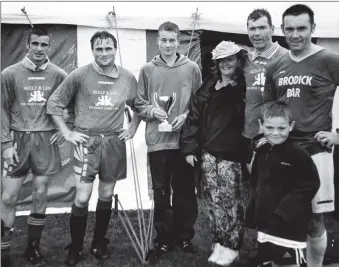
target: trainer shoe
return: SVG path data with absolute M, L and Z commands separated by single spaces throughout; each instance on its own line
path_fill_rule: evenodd
M 198 251 L 197 247 L 193 245 L 190 241 L 179 241 L 175 242 L 177 246 L 181 248 L 185 253 L 189 253 L 193 254 L 198 252 Z
M 29 261 L 32 264 L 36 264 L 42 262 L 44 257 L 43 256 L 40 250 L 39 245 L 39 241 L 37 240 L 35 240 L 28 244 L 28 245 L 25 250 L 24 255 L 24 256 L 28 262 Z
M 101 241 L 103 242 L 94 243 L 92 244 L 91 251 L 94 256 L 99 260 L 103 260 L 108 258 L 109 257 L 107 249 L 107 245 L 110 243 L 108 238 L 103 238 L 105 239 Z
M 219 243 L 215 243 L 212 245 L 212 249 L 213 251 L 209 258 L 208 257 L 208 262 L 215 263 L 219 256 L 220 250 L 221 245 Z
M 68 266 L 76 266 L 78 262 L 82 260 L 83 259 L 82 252 L 80 249 L 76 249 L 76 247 L 70 243 L 65 248 L 66 251 L 68 248 L 68 254 L 65 263 Z
M 220 251 L 218 257 L 215 262 L 217 264 L 221 266 L 227 266 L 233 263 L 233 261 L 239 258 L 239 251 L 233 250 L 226 247 L 220 246 Z

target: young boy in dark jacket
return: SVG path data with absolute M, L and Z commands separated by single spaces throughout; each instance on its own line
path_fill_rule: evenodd
M 254 221 L 254 225 L 258 230 L 258 254 L 252 263 L 257 265 L 272 261 L 274 265 L 298 265 L 306 261 L 304 251 L 306 247 L 308 223 L 311 218 L 312 212 L 311 202 L 320 185 L 320 181 L 316 167 L 308 153 L 302 148 L 289 140 L 289 132 L 293 129 L 294 123 L 290 109 L 284 102 L 274 101 L 264 105 L 261 110 L 261 118 L 259 122 L 262 134 L 254 138 L 253 142 L 256 152 L 253 164 L 251 177 L 254 193 L 253 205 L 248 211 L 248 217 L 252 208 L 252 217 Z

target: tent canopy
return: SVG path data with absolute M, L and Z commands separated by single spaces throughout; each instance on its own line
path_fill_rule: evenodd
M 112 15 L 107 16 L 108 13 L 113 11 L 113 5 L 117 16 L 117 23 L 119 28 L 130 29 L 147 29 L 156 30 L 159 25 L 165 20 L 169 20 L 178 24 L 181 30 L 192 30 L 193 26 L 193 19 L 192 15 L 198 7 L 199 17 L 195 26 L 195 29 L 234 33 L 247 34 L 246 23 L 248 14 L 256 8 L 266 8 L 271 14 L 275 30 L 275 35 L 281 36 L 282 34 L 280 27 L 282 14 L 285 9 L 298 2 L 181 2 L 6 2 L 1 4 L 1 11 L 2 23 L 23 24 L 29 23 L 25 15 L 20 10 L 24 7 L 30 19 L 33 24 L 67 24 L 105 28 L 111 27 L 114 20 Z M 330 38 L 339 38 L 339 2 L 308 2 L 307 5 L 311 7 L 315 13 L 316 30 L 313 37 Z

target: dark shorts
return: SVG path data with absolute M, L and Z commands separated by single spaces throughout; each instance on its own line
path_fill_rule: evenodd
M 7 177 L 18 178 L 26 176 L 31 168 L 31 170 L 33 175 L 40 176 L 51 175 L 61 171 L 61 158 L 58 144 L 51 144 L 50 139 L 56 131 L 23 132 L 13 131 L 14 136 L 14 147 L 16 147 L 19 159 L 17 166 L 9 166 L 5 161 L 3 167 L 3 177 Z
M 262 263 L 264 263 L 269 261 L 273 261 L 275 264 L 280 265 L 291 265 L 305 263 L 306 261 L 306 253 L 305 249 L 297 249 L 276 245 L 272 243 L 268 242 L 266 242 L 262 243 L 258 242 L 258 256 L 260 259 Z
M 74 151 L 74 169 L 75 177 L 80 179 L 81 182 L 87 183 L 91 183 L 95 180 L 95 176 L 99 173 L 99 179 L 104 182 L 114 182 L 126 178 L 127 171 L 126 158 L 126 144 L 122 141 L 118 139 L 118 134 L 111 135 L 106 135 L 90 136 L 86 144 L 75 146 Z

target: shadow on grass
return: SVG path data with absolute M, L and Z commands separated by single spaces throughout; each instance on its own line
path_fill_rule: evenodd
M 101 266 L 106 267 L 112 266 L 121 267 L 128 267 L 141 266 L 140 261 L 117 215 L 112 214 L 109 228 L 107 236 L 110 240 L 109 249 L 111 252 L 110 258 L 103 262 L 97 261 L 90 252 L 92 238 L 95 221 L 95 213 L 90 212 L 88 218 L 88 222 L 83 251 L 85 259 L 76 266 L 83 267 Z M 193 243 L 199 247 L 199 253 L 194 255 L 188 255 L 177 249 L 169 253 L 167 257 L 163 259 L 154 266 L 161 267 L 191 267 L 195 266 L 199 267 L 212 266 L 207 264 L 207 260 L 210 254 L 212 244 L 208 220 L 206 207 L 203 200 L 199 200 L 199 216 L 195 227 L 196 233 Z M 45 263 L 38 266 L 58 267 L 63 266 L 67 251 L 63 248 L 70 242 L 69 223 L 70 214 L 58 214 L 56 215 L 48 215 L 48 219 L 43 234 L 41 242 L 41 249 L 45 257 Z M 30 266 L 22 257 L 23 252 L 26 244 L 27 235 L 26 216 L 22 216 L 17 218 L 15 231 L 12 242 L 11 253 L 14 267 Z M 243 247 L 240 253 L 240 259 L 231 266 L 234 267 L 248 267 L 247 259 L 252 250 L 256 247 L 255 232 L 247 229 Z M 127 213 L 136 231 L 138 231 L 137 211 L 128 211 Z M 327 220 L 327 225 L 332 232 L 336 229 L 336 234 L 339 238 L 339 228 L 337 223 L 331 220 Z M 145 211 L 145 215 L 147 220 L 149 211 Z

